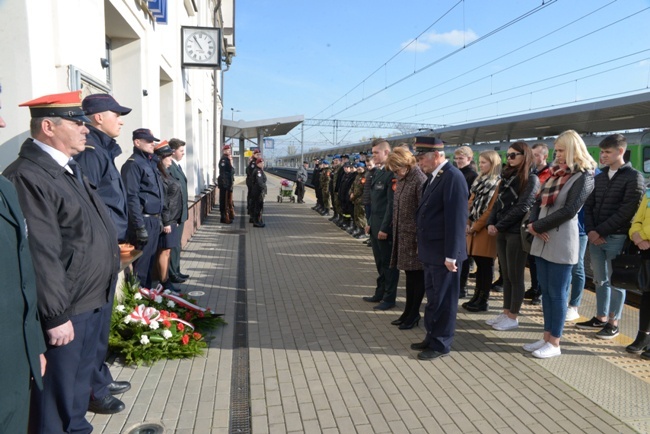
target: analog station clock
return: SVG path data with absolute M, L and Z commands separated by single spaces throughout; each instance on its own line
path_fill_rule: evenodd
M 182 27 L 182 62 L 184 67 L 195 67 L 216 68 L 220 68 L 221 52 L 221 46 L 220 29 L 201 27 Z

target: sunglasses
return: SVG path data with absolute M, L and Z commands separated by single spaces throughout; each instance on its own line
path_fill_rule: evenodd
M 515 159 L 517 156 L 522 155 L 523 155 L 523 153 L 517 152 L 512 152 L 514 153 L 510 153 L 506 154 L 507 159 Z

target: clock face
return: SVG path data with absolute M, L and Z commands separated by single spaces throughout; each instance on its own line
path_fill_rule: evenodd
M 205 62 L 212 58 L 216 50 L 216 43 L 212 36 L 203 31 L 199 31 L 195 32 L 192 32 L 187 39 L 185 45 L 185 49 L 188 57 L 197 62 Z

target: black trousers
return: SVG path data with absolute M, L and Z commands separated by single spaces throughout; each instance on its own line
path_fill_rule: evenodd
M 177 246 L 171 248 L 169 269 L 168 271 L 169 275 L 177 277 L 181 274 L 180 267 L 180 257 L 182 240 L 182 236 L 184 228 L 184 222 L 180 223 L 177 229 L 180 233 L 181 243 Z
M 297 181 L 296 184 L 296 188 L 295 192 L 298 201 L 302 202 L 304 197 L 305 191 L 305 186 L 304 182 Z
M 424 270 L 409 270 L 404 271 L 406 278 L 406 283 L 405 287 L 406 291 L 406 302 L 404 311 L 401 317 L 405 322 L 409 323 L 418 317 L 421 305 L 425 292 Z
M 253 220 L 253 223 L 263 223 L 263 213 L 264 197 L 263 195 L 259 196 L 253 195 L 251 198 L 251 216 Z
M 145 244 L 133 242 L 137 249 L 142 251 L 142 256 L 133 263 L 133 270 L 141 285 L 147 288 L 151 288 L 152 280 L 152 270 L 157 252 L 158 243 L 160 232 L 160 222 L 159 217 L 144 217 L 145 227 L 148 234 L 148 240 Z
M 396 299 L 397 287 L 399 279 L 399 270 L 396 268 L 391 268 L 390 265 L 392 250 L 392 238 L 385 240 L 380 240 L 371 235 L 371 244 L 378 274 L 377 280 L 377 284 L 375 292 L 375 297 L 381 297 L 384 302 L 394 304 Z

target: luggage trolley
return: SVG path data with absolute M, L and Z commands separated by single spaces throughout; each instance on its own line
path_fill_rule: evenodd
M 288 198 L 289 202 L 294 203 L 296 198 L 293 195 L 293 190 L 294 182 L 284 179 L 281 182 L 279 194 L 277 197 L 277 202 L 282 203 L 284 199 Z

